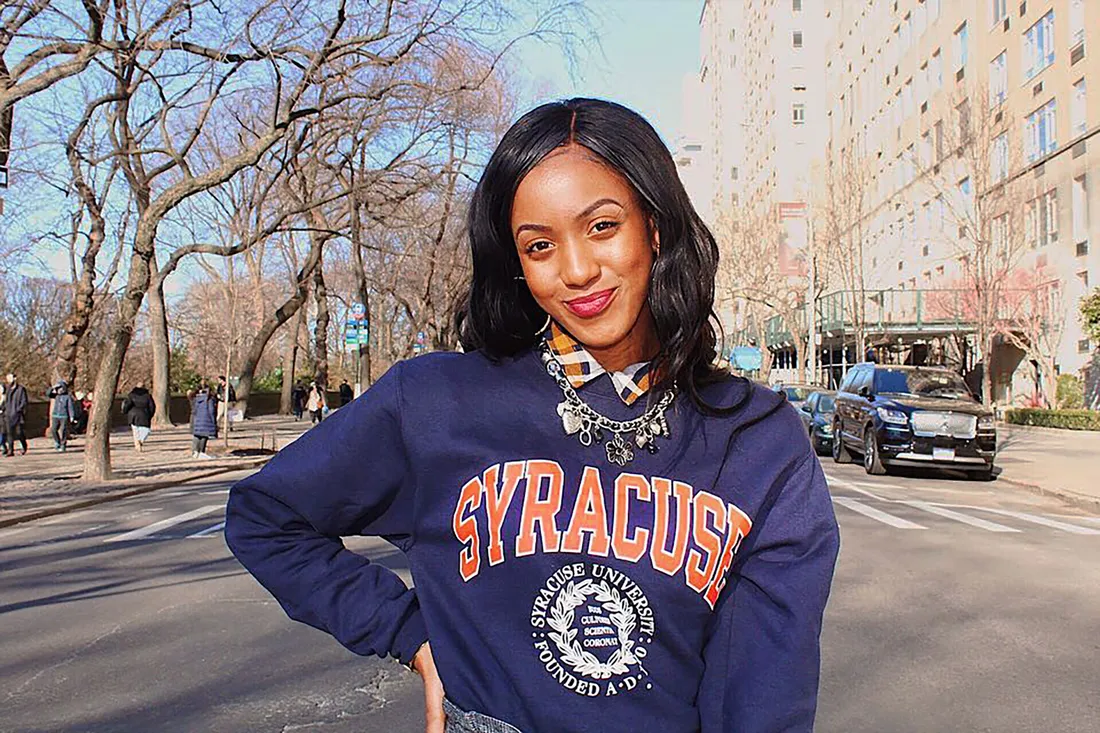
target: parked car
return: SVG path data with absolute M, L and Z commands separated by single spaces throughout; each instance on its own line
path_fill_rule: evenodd
M 832 456 L 837 463 L 851 462 L 853 453 L 861 454 L 867 474 L 884 474 L 889 466 L 939 467 L 965 470 L 974 478 L 989 479 L 993 474 L 996 434 L 993 414 L 974 399 L 960 375 L 946 368 L 897 366 L 862 363 L 850 369 L 837 392 L 833 422 Z
M 774 388 L 775 391 L 783 394 L 789 402 L 790 402 L 797 410 L 810 394 L 818 388 L 816 387 L 804 384 L 785 384 L 779 383 Z
M 833 423 L 835 392 L 831 391 L 816 391 L 811 393 L 799 408 L 798 412 L 808 432 L 814 451 L 819 454 L 831 453 L 833 436 L 832 429 Z

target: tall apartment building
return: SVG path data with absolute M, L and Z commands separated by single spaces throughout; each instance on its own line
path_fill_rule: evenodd
M 831 0 L 826 11 L 828 37 L 825 68 L 829 104 L 827 132 L 829 154 L 855 150 L 869 172 L 869 192 L 863 224 L 868 288 L 930 293 L 957 288 L 965 273 L 965 232 L 954 212 L 961 201 L 970 206 L 999 186 L 1012 186 L 1023 212 L 1019 229 L 1011 234 L 1026 245 L 1017 270 L 1049 279 L 1055 307 L 1065 315 L 1055 368 L 1072 374 L 1088 364 L 1093 349 L 1076 318 L 1078 301 L 1100 280 L 1100 102 L 1100 60 L 1100 2 L 1085 0 Z M 1022 399 L 1027 389 L 1023 377 L 1035 370 L 1006 342 L 994 356 L 994 398 L 1002 402 Z M 987 128 L 989 175 L 971 176 L 958 145 L 964 129 L 976 129 Z

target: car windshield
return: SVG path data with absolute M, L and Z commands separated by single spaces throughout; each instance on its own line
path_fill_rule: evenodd
M 835 406 L 834 397 L 831 395 L 821 395 L 817 404 L 817 410 L 822 413 L 835 412 Z
M 794 402 L 801 401 L 805 401 L 809 390 L 799 387 L 788 386 L 783 388 L 783 390 L 786 394 L 788 400 Z
M 972 399 L 965 382 L 956 374 L 946 370 L 917 368 L 902 370 L 877 370 L 875 376 L 876 392 L 885 393 L 908 394 L 956 399 Z

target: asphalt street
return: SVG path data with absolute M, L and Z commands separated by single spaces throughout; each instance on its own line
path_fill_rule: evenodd
M 0 530 L 0 731 L 290 731 L 412 733 L 423 730 L 419 680 L 396 663 L 356 657 L 321 633 L 289 621 L 275 602 L 244 573 L 223 544 L 221 524 L 228 486 L 240 476 L 227 475 L 218 481 L 165 491 Z M 841 557 L 826 620 L 818 731 L 890 733 L 960 731 L 1083 732 L 1100 730 L 1100 613 L 1100 518 L 995 481 L 987 484 L 948 476 L 866 476 L 858 466 L 838 466 L 823 458 L 842 531 Z M 410 578 L 401 555 L 382 541 L 356 538 L 348 545 Z

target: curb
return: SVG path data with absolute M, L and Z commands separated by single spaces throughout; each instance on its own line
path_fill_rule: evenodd
M 1055 498 L 1081 509 L 1100 512 L 1100 497 L 1094 497 L 1067 490 L 1046 488 L 1038 485 L 998 476 L 993 484 L 1002 482 L 1018 488 L 1024 489 L 1032 493 Z
M 72 502 L 29 512 L 0 520 L 0 528 L 12 526 L 101 504 L 128 498 L 227 473 L 257 468 L 267 463 L 272 457 L 267 457 L 238 465 L 222 467 L 181 479 L 167 480 L 120 492 L 94 498 Z

